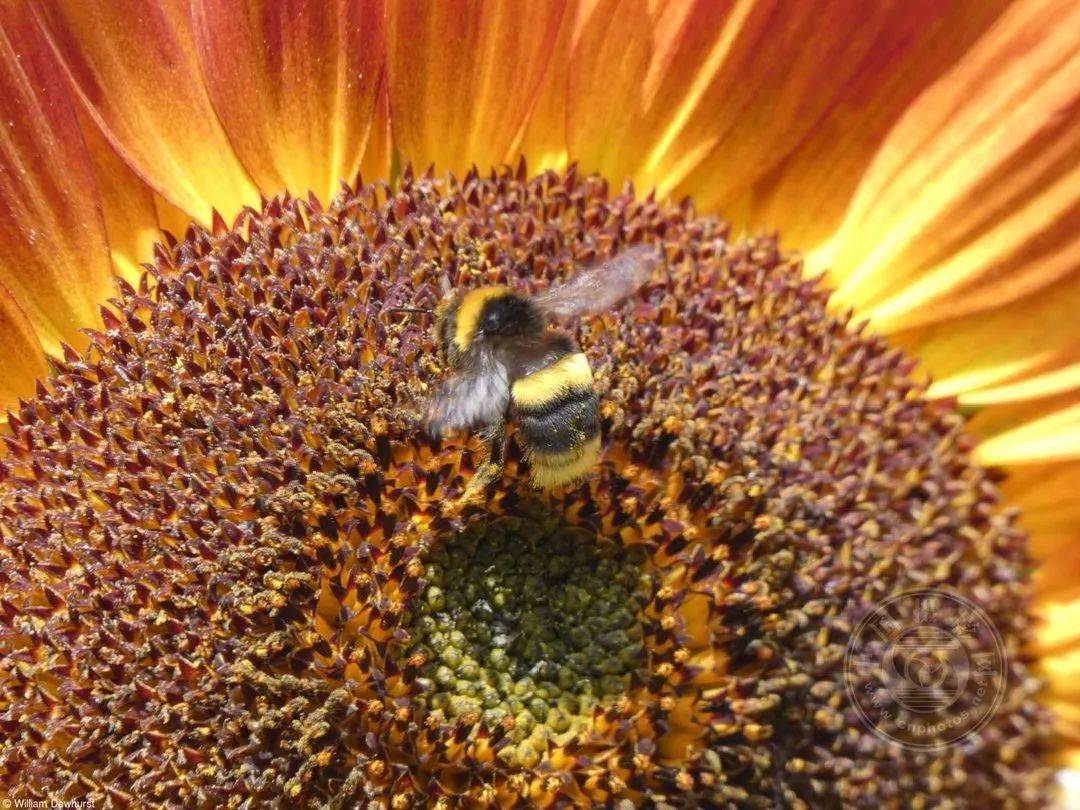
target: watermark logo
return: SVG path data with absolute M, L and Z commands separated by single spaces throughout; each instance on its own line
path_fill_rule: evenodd
M 879 603 L 860 622 L 851 637 L 843 666 L 848 697 L 866 726 L 882 738 L 913 750 L 938 750 L 957 743 L 982 728 L 991 719 L 1004 694 L 1007 677 L 1006 657 L 1001 637 L 985 612 L 967 599 L 943 590 L 928 589 L 906 592 Z

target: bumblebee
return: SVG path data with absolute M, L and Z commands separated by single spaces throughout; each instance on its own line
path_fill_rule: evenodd
M 516 425 L 523 454 L 530 466 L 532 484 L 539 488 L 552 488 L 582 478 L 598 459 L 601 447 L 599 405 L 588 360 L 570 335 L 553 327 L 552 321 L 567 321 L 607 310 L 642 287 L 660 261 L 657 248 L 636 246 L 603 263 L 581 271 L 568 282 L 531 297 L 504 286 L 489 286 L 453 293 L 443 279 L 443 299 L 435 310 L 435 339 L 438 352 L 450 372 L 428 403 L 424 422 L 430 436 L 437 438 L 446 430 L 482 428 L 487 457 L 470 484 L 470 491 L 480 489 L 501 473 L 506 451 L 508 420 Z

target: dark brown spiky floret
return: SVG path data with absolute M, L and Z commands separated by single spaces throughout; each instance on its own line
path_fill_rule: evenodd
M 771 238 L 731 241 L 723 223 L 608 189 L 599 179 L 547 174 L 527 180 L 521 170 L 455 181 L 404 178 L 398 186 L 347 189 L 330 208 L 288 197 L 160 248 L 140 289 L 123 288 L 86 354 L 69 352 L 35 398 L 11 415 L 0 472 L 0 787 L 19 797 L 86 797 L 115 805 L 256 806 L 267 804 L 386 807 L 581 804 L 701 806 L 1038 806 L 1047 797 L 1048 773 L 1038 765 L 1046 728 L 1020 646 L 1029 632 L 1024 545 L 986 473 L 971 465 L 960 418 L 924 399 L 904 355 L 826 310 L 826 295 Z M 594 476 L 544 505 L 560 524 L 637 551 L 648 593 L 635 595 L 634 643 L 620 677 L 626 693 L 587 704 L 573 740 L 542 740 L 534 758 L 499 754 L 521 736 L 502 714 L 434 713 L 423 691 L 429 667 L 413 636 L 432 558 L 462 532 L 536 512 L 516 461 L 482 508 L 458 501 L 477 461 L 476 438 L 458 436 L 433 447 L 417 427 L 415 412 L 438 373 L 424 319 L 385 311 L 389 305 L 433 305 L 439 268 L 461 286 L 500 282 L 535 290 L 581 263 L 641 240 L 664 244 L 668 267 L 633 302 L 578 329 L 602 391 L 606 456 Z M 946 585 L 986 609 L 1004 638 L 1009 658 L 1007 693 L 993 722 L 961 745 L 938 753 L 914 753 L 888 744 L 864 729 L 844 694 L 842 660 L 851 629 L 869 605 L 897 591 Z M 527 664 L 535 666 L 545 635 L 533 626 Z

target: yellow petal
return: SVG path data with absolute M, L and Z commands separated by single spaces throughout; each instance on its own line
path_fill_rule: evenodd
M 979 388 L 965 392 L 962 399 L 965 404 L 974 406 L 1016 402 L 1036 398 L 1045 397 L 1080 389 L 1080 363 L 1074 363 L 1060 368 L 1052 368 L 1047 371 L 1016 382 L 1009 382 L 987 388 Z
M 58 56 L 90 113 L 119 153 L 157 193 L 205 223 L 210 221 L 211 206 L 231 218 L 244 204 L 258 204 L 259 192 L 238 160 L 210 102 L 200 70 L 190 18 L 190 0 L 57 0 L 38 6 L 41 21 Z
M 191 5 L 198 51 L 207 88 L 229 140 L 257 185 L 271 193 L 287 189 L 299 196 L 311 190 L 327 201 L 338 191 L 340 180 L 353 181 L 357 173 L 372 123 L 385 57 L 385 12 L 383 0 L 337 0 L 313 3 L 302 0 L 194 0 Z
M 154 206 L 159 226 L 162 230 L 166 231 L 176 238 L 182 238 L 191 222 L 191 217 L 188 213 L 174 205 L 162 196 L 154 193 Z
M 1068 653 L 1040 659 L 1040 669 L 1046 678 L 1050 681 L 1052 694 L 1057 698 L 1064 698 L 1073 703 L 1080 702 L 1080 647 Z
M 1007 505 L 1021 508 L 1020 522 L 1030 537 L 1029 550 L 1036 563 L 1037 607 L 1045 620 L 1039 630 L 1036 647 L 1042 652 L 1080 645 L 1080 623 L 1070 620 L 1080 605 L 1080 500 L 1076 496 L 1080 479 L 1080 461 L 1027 464 L 1013 469 L 1002 486 Z
M 985 440 L 976 448 L 976 458 L 984 463 L 1006 465 L 1002 487 L 1005 505 L 1019 508 L 1021 525 L 1029 534 L 1036 589 L 1035 612 L 1041 621 L 1032 640 L 1032 649 L 1047 666 L 1039 672 L 1046 681 L 1059 731 L 1080 758 L 1080 724 L 1063 721 L 1062 707 L 1080 715 L 1080 701 L 1065 696 L 1072 681 L 1070 663 L 1080 645 L 1080 623 L 1074 621 L 1080 600 L 1080 465 L 1076 451 L 1077 389 L 1069 365 L 1054 367 L 1063 355 L 1042 345 L 1044 337 L 1068 334 L 1075 317 L 1069 303 L 1077 299 L 1053 294 L 1004 307 L 967 335 L 951 323 L 929 329 L 921 350 L 933 349 L 931 362 L 956 370 L 946 381 L 964 404 L 979 405 L 968 429 Z M 966 325 L 980 321 L 975 315 L 957 320 Z M 1027 361 L 1022 358 L 1032 346 L 1038 347 Z M 1020 380 L 995 386 L 994 379 Z M 974 367 L 965 374 L 965 364 Z
M 90 163 L 74 111 L 73 102 L 32 20 L 21 4 L 0 5 L 0 119 L 5 123 L 0 129 L 0 282 L 32 326 L 46 352 L 60 352 L 60 342 L 81 343 L 79 329 L 98 324 L 98 302 L 115 291 L 100 203 Z M 5 317 L 17 334 L 13 339 L 16 347 L 25 345 L 25 337 L 8 300 Z
M 1080 707 L 1074 702 L 1062 701 L 1047 695 L 1042 702 L 1054 715 L 1060 740 L 1065 744 L 1054 752 L 1054 762 L 1063 768 L 1080 769 Z M 1076 774 L 1072 774 L 1073 779 L 1062 780 L 1071 790 L 1066 797 L 1066 803 L 1062 806 L 1070 810 L 1074 810 L 1080 797 L 1080 779 L 1076 779 Z M 1059 778 L 1065 775 L 1059 773 Z
M 389 92 L 393 138 L 402 163 L 410 162 L 420 170 L 433 162 L 439 170 L 466 171 L 472 163 L 485 169 L 512 159 L 514 147 L 549 61 L 563 14 L 565 1 L 519 3 L 491 0 L 466 3 L 441 0 L 403 0 L 390 6 Z
M 980 462 L 987 465 L 1003 465 L 1060 459 L 1080 458 L 1080 403 L 1054 411 L 1040 418 L 1023 423 L 1012 429 L 994 436 L 979 446 L 977 456 Z
M 1037 646 L 1043 656 L 1050 656 L 1053 650 L 1065 647 L 1080 648 L 1080 599 L 1059 603 L 1051 602 L 1046 604 L 1038 611 L 1041 621 L 1041 626 L 1037 641 Z
M 1046 290 L 1080 266 L 1080 82 L 1080 7 L 1068 0 L 1023 0 L 1007 10 L 955 67 L 920 96 L 889 135 L 862 180 L 832 247 L 831 268 L 837 284 L 836 302 L 855 306 L 883 331 L 893 331 L 987 310 Z

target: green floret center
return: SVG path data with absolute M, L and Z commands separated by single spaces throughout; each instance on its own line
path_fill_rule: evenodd
M 643 662 L 643 628 L 639 616 L 653 589 L 652 576 L 641 569 L 646 556 L 641 548 L 624 548 L 611 540 L 539 515 L 532 517 L 499 517 L 438 541 L 425 563 L 426 586 L 411 617 L 409 654 L 423 654 L 420 703 L 444 720 L 474 714 L 492 727 L 512 717 L 510 757 L 528 763 L 550 739 L 560 743 L 582 730 L 596 706 L 626 693 L 633 673 Z

